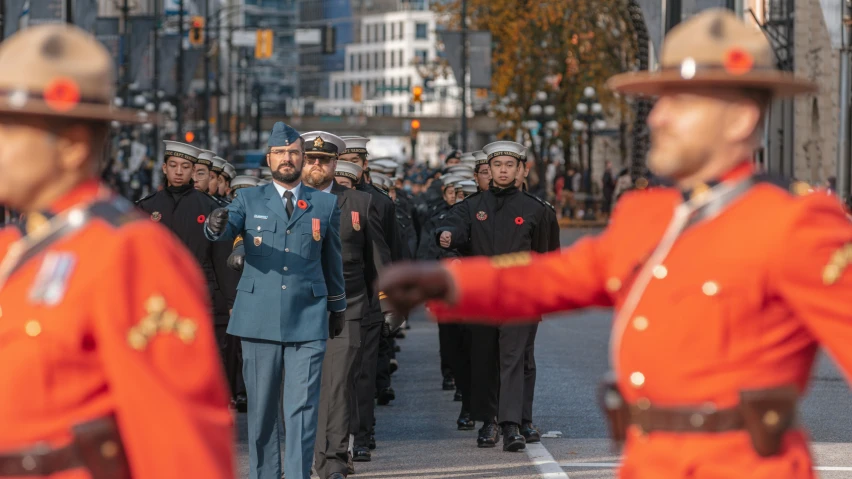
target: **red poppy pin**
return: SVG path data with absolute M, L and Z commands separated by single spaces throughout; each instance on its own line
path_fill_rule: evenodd
M 43 91 L 43 99 L 51 109 L 61 112 L 67 112 L 74 108 L 80 102 L 80 93 L 78 85 L 72 79 L 59 77 L 50 82 Z
M 199 215 L 197 218 L 197 223 L 201 224 L 205 222 L 206 218 L 205 215 Z
M 742 75 L 751 71 L 754 65 L 754 59 L 751 54 L 744 50 L 739 48 L 734 48 L 727 51 L 725 55 L 724 66 L 725 70 L 730 74 L 735 75 Z
M 522 217 L 516 217 L 515 220 L 515 224 L 517 225 L 521 225 L 525 222 L 524 221 Z
M 308 205 L 306 201 L 302 200 L 298 200 L 297 205 L 300 209 L 306 209 Z

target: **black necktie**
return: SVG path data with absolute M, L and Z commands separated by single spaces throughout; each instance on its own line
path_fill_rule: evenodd
M 293 192 L 288 190 L 284 192 L 283 196 L 286 201 L 286 210 L 289 218 L 291 218 L 294 210 L 293 201 L 292 202 L 293 196 Z

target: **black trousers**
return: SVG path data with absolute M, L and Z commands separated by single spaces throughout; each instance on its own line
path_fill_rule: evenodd
M 375 379 L 375 385 L 378 391 L 379 390 L 391 387 L 390 359 L 394 356 L 393 349 L 393 339 L 391 338 L 380 337 L 378 348 L 378 356 Z
M 381 322 L 375 322 L 371 324 L 361 323 L 361 342 L 360 357 L 355 360 L 360 362 L 360 366 L 356 384 L 357 421 L 351 421 L 350 433 L 355 436 L 354 446 L 368 447 L 370 435 L 374 422 L 377 363 L 382 324 Z
M 527 341 L 524 356 L 524 396 L 522 418 L 522 422 L 532 422 L 533 407 L 536 379 L 535 346 L 538 324 L 533 324 Z
M 441 345 L 441 355 L 444 356 L 444 348 L 448 357 L 446 359 L 455 379 L 456 386 L 462 395 L 462 410 L 469 413 L 471 409 L 470 397 L 471 393 L 471 330 L 467 325 L 446 323 L 440 324 L 438 328 L 443 328 L 443 335 L 445 343 Z M 439 330 L 439 339 L 441 334 Z
M 226 334 L 227 324 L 222 324 L 217 321 L 214 326 L 214 330 L 217 344 L 222 359 L 226 377 L 231 392 L 232 398 L 237 396 L 246 394 L 246 388 L 242 371 L 242 352 L 240 338 Z
M 471 355 L 471 416 L 476 421 L 488 421 L 496 417 L 499 423 L 512 423 L 521 424 L 524 410 L 525 392 L 525 355 L 530 336 L 538 325 L 517 325 L 498 327 L 476 325 L 470 327 L 472 332 Z
M 440 323 L 438 326 L 439 338 L 439 349 L 442 377 L 454 377 L 454 370 L 453 365 L 456 352 L 456 347 L 458 340 L 457 336 L 459 332 L 457 325 Z
M 361 345 L 361 330 L 360 321 L 345 321 L 344 329 L 341 335 L 327 341 L 325 355 L 323 361 L 314 455 L 316 470 L 320 478 L 325 478 L 336 472 L 346 475 L 347 470 L 348 450 L 349 442 L 352 396 L 354 392 L 352 370 Z

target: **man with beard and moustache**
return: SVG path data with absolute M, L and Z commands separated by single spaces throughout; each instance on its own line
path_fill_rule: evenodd
M 274 180 L 273 184 L 242 190 L 228 207 L 215 210 L 206 222 L 205 233 L 209 239 L 229 243 L 241 234 L 246 254 L 228 332 L 241 338 L 244 376 L 248 395 L 248 431 L 250 479 L 281 479 L 280 437 L 282 402 L 286 437 L 284 469 L 289 479 L 310 479 L 314 451 L 322 365 L 328 339 L 333 339 L 343 331 L 346 302 L 340 239 L 340 212 L 335 197 L 302 184 L 301 175 L 304 163 L 304 142 L 297 131 L 282 122 L 276 122 L 269 137 L 267 158 Z
M 376 447 L 374 428 L 375 409 L 377 394 L 380 402 L 386 404 L 396 396 L 390 385 L 390 356 L 386 353 L 381 355 L 381 362 L 379 351 L 388 349 L 387 338 L 401 326 L 403 318 L 394 314 L 385 300 L 384 293 L 379 291 L 378 296 L 371 299 L 368 314 L 362 321 L 361 339 L 362 351 L 361 372 L 356 384 L 357 394 L 358 420 L 357 429 L 354 425 L 350 432 L 354 435 L 353 458 L 354 462 L 369 462 L 371 458 L 370 450 Z M 401 258 L 401 241 L 398 237 L 395 207 L 388 195 L 369 183 L 366 178 L 367 174 L 362 172 L 356 183 L 356 190 L 370 194 L 379 216 L 380 228 L 374 228 L 383 238 L 385 247 L 377 247 L 375 254 L 382 268 Z M 367 138 L 352 136 L 345 136 L 346 149 L 339 156 L 339 160 L 353 163 L 363 170 L 367 164 Z M 379 377 L 384 377 L 382 385 L 388 384 L 377 392 L 376 384 Z
M 315 456 L 315 467 L 320 479 L 343 479 L 348 471 L 350 422 L 353 417 L 354 379 L 352 371 L 356 365 L 360 344 L 361 320 L 367 315 L 370 298 L 377 293 L 373 289 L 378 276 L 374 256 L 374 241 L 371 224 L 379 219 L 369 194 L 341 186 L 335 182 L 338 152 L 344 151 L 346 146 L 343 140 L 327 132 L 311 132 L 301 135 L 306 147 L 306 166 L 302 173 L 304 183 L 318 190 L 335 195 L 341 212 L 341 237 L 344 279 L 346 287 L 347 307 L 345 314 L 345 327 L 340 335 L 328 341 L 323 363 Z M 357 165 L 345 163 L 353 169 Z
M 553 250 L 552 227 L 549 221 L 548 208 L 530 194 L 520 190 L 517 185 L 524 178 L 523 145 L 508 141 L 498 141 L 485 146 L 483 150 L 488 157 L 492 180 L 490 189 L 468 198 L 452 210 L 445 225 L 437 229 L 436 238 L 442 248 L 467 250 L 473 256 L 490 256 L 527 251 L 543 253 Z M 529 325 L 495 327 L 487 326 L 472 326 L 471 366 L 472 370 L 471 399 L 472 419 L 485 422 L 478 436 L 478 447 L 494 447 L 499 440 L 498 423 L 502 429 L 504 451 L 517 451 L 525 447 L 525 439 L 520 430 L 523 420 L 526 395 L 524 368 L 527 346 L 536 329 L 536 323 Z

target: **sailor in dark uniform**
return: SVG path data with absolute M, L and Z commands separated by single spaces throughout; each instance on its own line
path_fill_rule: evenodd
M 230 203 L 230 195 L 231 187 L 230 183 L 236 176 L 236 168 L 225 160 L 223 171 L 219 174 L 218 189 L 218 197 L 225 200 L 228 203 Z
M 193 175 L 196 164 L 209 171 L 213 157 L 190 145 L 172 141 L 165 141 L 165 151 L 163 169 L 166 179 L 166 186 L 161 190 L 138 201 L 136 205 L 148 214 L 151 221 L 158 222 L 170 229 L 183 243 L 195 257 L 205 274 L 209 287 L 211 300 L 214 307 L 215 331 L 223 362 L 227 366 L 228 357 L 227 340 L 225 332 L 236 292 L 236 284 L 240 277 L 227 267 L 227 260 L 230 253 L 230 245 L 210 242 L 204 235 L 204 223 L 208 215 L 220 205 L 209 195 L 194 188 Z
M 549 220 L 550 210 L 541 201 L 516 187 L 516 181 L 525 169 L 521 160 L 524 147 L 514 142 L 500 141 L 488 145 L 483 149 L 488 157 L 493 179 L 489 189 L 466 199 L 453 209 L 445 226 L 438 228 L 436 239 L 442 247 L 468 251 L 471 256 L 490 256 L 525 251 L 544 253 L 554 249 L 553 228 Z M 485 422 L 477 441 L 480 447 L 494 447 L 499 439 L 498 423 L 502 429 L 505 451 L 516 451 L 525 448 L 525 437 L 521 433 L 521 426 L 532 426 L 524 421 L 530 421 L 531 411 L 525 411 L 525 399 L 532 397 L 525 393 L 526 381 L 524 370 L 529 342 L 534 341 L 535 326 L 525 325 L 500 327 L 472 326 L 472 367 L 471 402 L 472 419 Z
M 395 398 L 395 393 L 390 384 L 389 355 L 383 353 L 381 364 L 378 359 L 381 339 L 388 336 L 402 324 L 401 318 L 393 314 L 390 306 L 384 299 L 384 294 L 380 291 L 376 301 L 371 301 L 367 316 L 362 321 L 361 339 L 363 356 L 361 364 L 361 373 L 356 384 L 358 413 L 358 427 L 350 431 L 354 436 L 353 460 L 357 462 L 366 462 L 371 460 L 370 450 L 376 447 L 374 433 L 374 410 L 376 398 L 380 404 L 387 404 Z M 400 243 L 397 232 L 395 206 L 387 194 L 370 184 L 363 172 L 355 182 L 356 190 L 370 194 L 379 216 L 376 232 L 384 239 L 384 246 L 374 243 L 377 258 L 382 267 L 400 259 Z M 367 137 L 342 137 L 347 147 L 339 156 L 339 160 L 354 163 L 363 170 L 367 165 Z M 377 382 L 382 386 L 377 389 Z M 381 381 L 376 380 L 381 375 Z
M 223 176 L 224 168 L 227 163 L 225 160 L 217 156 L 213 156 L 211 159 L 212 162 L 209 175 L 210 179 L 207 192 L 221 206 L 227 206 L 228 202 L 219 193 L 220 189 L 224 189 L 224 186 L 227 181 Z

